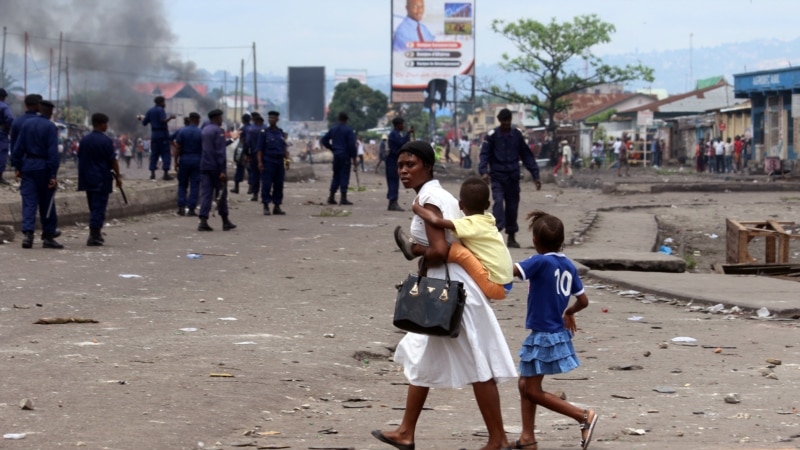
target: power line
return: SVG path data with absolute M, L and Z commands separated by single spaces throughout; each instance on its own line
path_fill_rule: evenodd
M 164 46 L 128 44 L 75 40 L 64 38 L 62 42 L 74 44 L 106 47 L 144 49 L 180 50 L 220 50 L 243 49 L 248 49 L 252 46 L 208 46 L 186 47 Z M 54 38 L 43 36 L 29 35 L 29 39 L 58 42 L 60 38 Z M 19 33 L 9 32 L 8 34 L 19 36 L 24 36 L 24 33 Z

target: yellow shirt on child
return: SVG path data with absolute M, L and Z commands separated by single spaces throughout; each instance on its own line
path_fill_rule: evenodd
M 490 214 L 476 214 L 452 220 L 455 228 L 454 234 L 459 238 L 464 246 L 468 248 L 483 265 L 489 273 L 489 281 L 503 285 L 513 281 L 513 264 L 511 256 L 500 233 L 497 229 L 495 218 Z

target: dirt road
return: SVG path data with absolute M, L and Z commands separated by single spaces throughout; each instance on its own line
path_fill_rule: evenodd
M 222 233 L 218 218 L 212 219 L 213 233 L 197 233 L 194 219 L 165 213 L 116 222 L 106 229 L 106 247 L 85 248 L 85 230 L 63 223 L 65 251 L 22 250 L 17 243 L 0 247 L 2 266 L 0 317 L 0 433 L 25 433 L 24 440 L 0 439 L 0 449 L 95 448 L 99 449 L 292 448 L 389 448 L 368 435 L 371 429 L 389 427 L 401 418 L 406 386 L 401 369 L 391 361 L 392 350 L 402 335 L 390 325 L 395 285 L 414 267 L 395 250 L 390 231 L 397 225 L 408 226 L 410 213 L 387 213 L 383 182 L 373 174 L 360 174 L 367 191 L 352 194 L 355 207 L 341 216 L 321 205 L 328 192 L 323 170 L 320 182 L 287 185 L 286 217 L 262 217 L 260 206 L 236 195 L 230 217 L 240 228 Z M 629 297 L 588 277 L 589 308 L 578 316 L 579 331 L 574 341 L 583 365 L 573 372 L 546 380 L 546 387 L 600 413 L 593 449 L 682 448 L 703 449 L 800 447 L 800 403 L 796 393 L 800 384 L 800 345 L 797 321 L 763 321 L 741 316 L 708 315 L 654 296 Z M 573 230 L 587 208 L 652 204 L 691 234 L 719 233 L 719 219 L 734 210 L 752 217 L 786 209 L 797 218 L 799 196 L 727 193 L 713 194 L 603 195 L 599 191 L 547 185 L 538 194 L 526 183 L 521 212 L 538 207 L 560 216 Z M 483 426 L 470 389 L 432 391 L 417 433 L 419 448 L 479 448 Z M 578 448 L 578 425 L 543 409 L 537 416 L 539 449 Z M 493 305 L 514 353 L 522 340 L 527 286 L 517 282 L 508 299 Z M 515 384 L 500 385 L 504 417 L 512 441 L 519 430 L 519 405 Z M 42 317 L 89 318 L 99 323 L 34 325 Z M 528 257 L 532 249 L 511 250 L 515 261 Z M 725 396 L 738 393 L 739 403 L 726 403 Z M 20 409 L 21 400 L 30 399 L 33 410 Z M 672 342 L 681 336 L 696 339 L 688 343 Z M 188 253 L 207 253 L 199 259 L 186 258 Z M 400 198 L 407 206 L 412 197 L 407 191 Z M 444 185 L 457 193 L 457 180 Z M 715 250 L 702 248 L 701 255 L 712 255 Z M 769 368 L 771 357 L 782 362 Z M 723 239 L 704 239 L 713 245 Z

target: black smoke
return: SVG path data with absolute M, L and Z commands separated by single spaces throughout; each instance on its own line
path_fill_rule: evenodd
M 0 22 L 8 28 L 10 37 L 18 38 L 21 50 L 21 33 L 29 32 L 31 49 L 35 55 L 48 55 L 51 48 L 55 49 L 57 60 L 59 32 L 63 32 L 62 72 L 68 56 L 71 98 L 86 105 L 90 113 L 103 112 L 111 118 L 111 127 L 122 132 L 142 132 L 143 128 L 137 123 L 136 116 L 152 106 L 153 95 L 137 93 L 132 87 L 136 82 L 169 81 L 196 82 L 196 64 L 182 60 L 170 47 L 177 40 L 169 24 L 163 2 L 158 0 L 0 0 Z M 62 73 L 60 95 L 63 106 L 66 98 L 66 74 Z

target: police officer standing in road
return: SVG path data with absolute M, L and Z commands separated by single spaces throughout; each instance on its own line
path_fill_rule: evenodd
M 389 149 L 385 159 L 385 167 L 388 190 L 387 197 L 389 201 L 388 208 L 389 211 L 404 211 L 398 204 L 399 192 L 399 176 L 397 166 L 399 152 L 401 147 L 410 141 L 414 131 L 414 126 L 410 127 L 408 133 L 403 135 L 405 124 L 404 118 L 399 117 L 395 117 L 392 122 L 394 128 L 390 133 L 388 139 L 388 145 Z
M 480 153 L 479 172 L 486 182 L 491 181 L 491 186 L 493 201 L 493 214 L 497 222 L 497 227 L 499 231 L 505 230 L 508 236 L 507 244 L 508 248 L 520 248 L 514 236 L 519 229 L 517 221 L 520 198 L 520 181 L 521 177 L 520 160 L 532 176 L 537 190 L 541 189 L 539 170 L 535 157 L 526 143 L 522 134 L 518 129 L 511 127 L 512 115 L 510 110 L 503 108 L 497 116 L 501 126 L 490 131 L 485 137 Z
M 178 132 L 175 140 L 176 144 L 174 156 L 178 179 L 177 199 L 178 209 L 178 215 L 197 216 L 196 207 L 198 202 L 200 179 L 200 164 L 202 149 L 202 137 L 199 125 L 201 116 L 196 112 L 191 112 L 188 118 L 190 123 Z
M 104 113 L 94 113 L 91 118 L 93 131 L 85 136 L 80 142 L 78 157 L 78 191 L 85 191 L 90 213 L 89 227 L 91 231 L 86 246 L 103 246 L 105 241 L 102 233 L 109 196 L 112 191 L 112 170 L 116 177 L 117 188 L 121 188 L 122 184 L 117 156 L 112 139 L 104 134 L 107 130 L 109 119 Z
M 248 181 L 249 187 L 248 194 L 252 194 L 251 201 L 258 201 L 261 185 L 261 175 L 259 169 L 260 164 L 257 154 L 258 146 L 258 142 L 261 135 L 261 131 L 265 129 L 263 116 L 256 112 L 252 112 L 252 119 L 253 123 L 244 129 L 245 136 L 244 140 L 245 150 L 248 160 Z
M 16 169 L 16 177 L 21 180 L 20 193 L 22 197 L 22 211 L 23 217 L 21 229 L 25 237 L 22 242 L 22 248 L 32 248 L 36 221 L 36 211 L 38 207 L 42 229 L 43 248 L 60 249 L 64 247 L 54 239 L 57 235 L 57 216 L 55 208 L 55 195 L 57 187 L 57 174 L 60 163 L 60 157 L 58 151 L 58 132 L 56 126 L 50 121 L 54 106 L 50 101 L 38 101 L 38 96 L 29 99 L 30 95 L 26 99 L 27 106 L 37 103 L 40 115 L 27 118 L 18 134 L 13 134 L 14 144 L 11 157 L 11 163 Z
M 333 174 L 329 190 L 330 192 L 327 202 L 329 204 L 336 204 L 335 196 L 337 189 L 341 192 L 340 205 L 352 205 L 352 202 L 348 201 L 347 196 L 351 167 L 355 162 L 357 155 L 357 150 L 355 134 L 352 128 L 347 125 L 348 116 L 344 111 L 338 114 L 338 124 L 331 128 L 320 140 L 320 144 L 333 152 Z
M 148 110 L 146 114 L 137 116 L 144 126 L 151 125 L 151 135 L 150 160 L 149 169 L 151 173 L 150 179 L 155 179 L 155 173 L 159 158 L 161 158 L 162 168 L 164 172 L 163 179 L 168 180 L 172 179 L 169 173 L 171 159 L 170 154 L 170 144 L 168 128 L 168 122 L 176 117 L 172 115 L 167 116 L 165 109 L 165 100 L 163 96 L 156 96 L 154 100 L 155 105 Z
M 261 174 L 261 192 L 264 215 L 270 215 L 269 204 L 274 203 L 272 214 L 284 216 L 285 212 L 279 207 L 282 203 L 286 164 L 289 156 L 284 131 L 277 126 L 280 114 L 276 111 L 269 111 L 268 116 L 269 127 L 265 128 L 260 131 L 256 147 L 257 151 L 258 170 Z
M 251 114 L 245 114 L 241 117 L 242 123 L 239 132 L 240 137 L 237 143 L 237 146 L 234 152 L 234 162 L 236 166 L 234 178 L 234 188 L 229 192 L 239 194 L 239 184 L 244 180 L 245 166 L 247 163 L 247 156 L 245 152 L 246 129 L 251 125 Z
M 218 193 L 217 206 L 223 225 L 223 230 L 227 231 L 236 228 L 236 225 L 229 221 L 228 215 L 227 192 L 227 159 L 226 146 L 230 144 L 232 140 L 226 140 L 224 131 L 221 127 L 223 119 L 223 111 L 216 109 L 208 113 L 209 123 L 201 130 L 202 140 L 202 153 L 200 165 L 201 175 L 200 195 L 201 200 L 198 231 L 214 231 L 207 222 L 215 193 Z
M 9 134 L 14 118 L 9 107 L 5 101 L 7 97 L 7 91 L 0 87 L 0 185 L 6 185 L 10 184 L 3 178 L 3 173 L 6 168 L 9 151 Z

